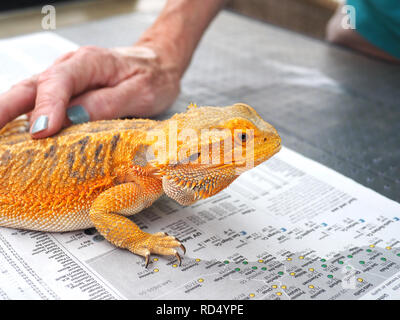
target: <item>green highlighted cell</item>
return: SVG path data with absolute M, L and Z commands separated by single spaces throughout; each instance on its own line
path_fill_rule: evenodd
M 327 276 L 330 280 L 331 279 L 333 278 L 333 274 L 332 276 L 331 274 Z
M 326 262 L 326 259 L 321 259 L 320 261 L 322 262 Z
M 326 264 L 322 264 L 321 267 L 326 268 L 327 268 L 327 265 Z
M 226 260 L 225 259 L 224 264 L 229 264 L 229 262 L 230 261 Z
M 235 268 L 234 270 L 238 272 L 239 270 L 240 272 L 240 268 Z
M 261 270 L 266 271 L 268 269 L 266 267 L 262 267 Z
M 383 261 L 387 261 L 387 259 L 383 257 L 380 259 Z
M 281 271 L 280 272 L 279 270 L 278 275 L 283 275 L 285 273 Z
M 346 256 L 349 258 L 353 258 L 353 256 L 351 255 Z
M 365 261 L 359 261 L 359 263 L 363 265 L 364 263 L 365 265 Z
M 343 264 L 345 263 L 342 261 L 338 261 L 338 263 L 342 265 Z
M 247 261 L 243 261 L 243 264 L 247 265 L 249 263 Z
M 366 249 L 367 252 L 372 252 L 372 250 L 370 249 Z

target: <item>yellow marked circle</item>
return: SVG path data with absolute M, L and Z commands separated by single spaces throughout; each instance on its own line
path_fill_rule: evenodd
M 387 250 L 391 250 L 393 248 L 389 246 L 386 247 Z
M 159 269 L 154 269 L 153 271 L 155 272 L 159 272 Z
M 176 268 L 178 265 L 177 264 L 173 264 L 172 267 Z
M 272 285 L 272 288 L 276 289 L 278 286 L 276 285 Z
M 281 286 L 282 289 L 285 289 L 288 288 L 284 285 Z
M 282 294 L 282 292 L 277 292 L 276 295 L 281 296 Z
M 197 280 L 199 281 L 197 282 L 201 282 L 200 283 L 205 281 L 203 280 L 205 279 L 201 278 Z
M 312 272 L 314 271 L 314 268 L 309 268 L 308 270 Z
M 357 281 L 359 282 L 363 282 L 364 280 L 362 278 L 358 278 Z
M 158 261 L 159 259 L 158 258 L 154 258 L 153 261 Z
M 194 260 L 197 262 L 200 262 L 202 260 L 198 258 Z
M 292 261 L 292 258 L 288 257 L 290 258 L 287 258 L 287 261 Z
M 376 246 L 372 244 L 368 247 L 374 248 Z
M 249 295 L 251 298 L 255 297 L 255 294 L 254 293 L 250 293 Z
M 304 259 L 304 256 L 299 256 L 299 259 Z
M 263 263 L 265 261 L 261 259 L 257 261 L 260 263 Z
M 312 285 L 307 286 L 311 289 L 313 289 L 315 287 Z
M 290 275 L 293 276 L 296 274 L 293 272 L 291 272 Z

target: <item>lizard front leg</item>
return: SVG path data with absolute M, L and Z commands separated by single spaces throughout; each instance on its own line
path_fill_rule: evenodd
M 90 208 L 89 215 L 91 220 L 96 228 L 108 241 L 117 246 L 128 250 L 138 255 L 145 256 L 147 268 L 151 253 L 166 255 L 175 255 L 181 263 L 181 259 L 175 247 L 181 247 L 185 254 L 185 248 L 177 239 L 162 232 L 151 234 L 143 231 L 133 222 L 125 217 L 136 213 L 151 205 L 162 193 L 162 186 L 161 181 L 150 177 L 137 177 L 134 182 L 121 184 L 106 190 L 97 197 Z

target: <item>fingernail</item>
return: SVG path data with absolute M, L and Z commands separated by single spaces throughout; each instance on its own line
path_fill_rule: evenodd
M 72 123 L 74 124 L 78 124 L 90 121 L 90 118 L 88 113 L 83 106 L 79 105 L 75 105 L 77 106 L 73 106 L 67 109 L 67 116 Z
M 31 134 L 37 133 L 44 130 L 48 128 L 48 116 L 46 115 L 42 115 L 37 118 L 32 126 L 31 130 Z

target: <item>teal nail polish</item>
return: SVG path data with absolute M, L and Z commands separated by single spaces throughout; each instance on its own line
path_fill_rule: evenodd
M 67 109 L 67 116 L 72 123 L 74 124 L 78 124 L 90 121 L 90 118 L 88 113 L 83 106 L 79 105 L 75 105 L 77 106 L 73 106 Z
M 37 133 L 42 131 L 48 128 L 48 116 L 44 115 L 42 115 L 38 117 L 32 126 L 31 130 L 31 134 Z

